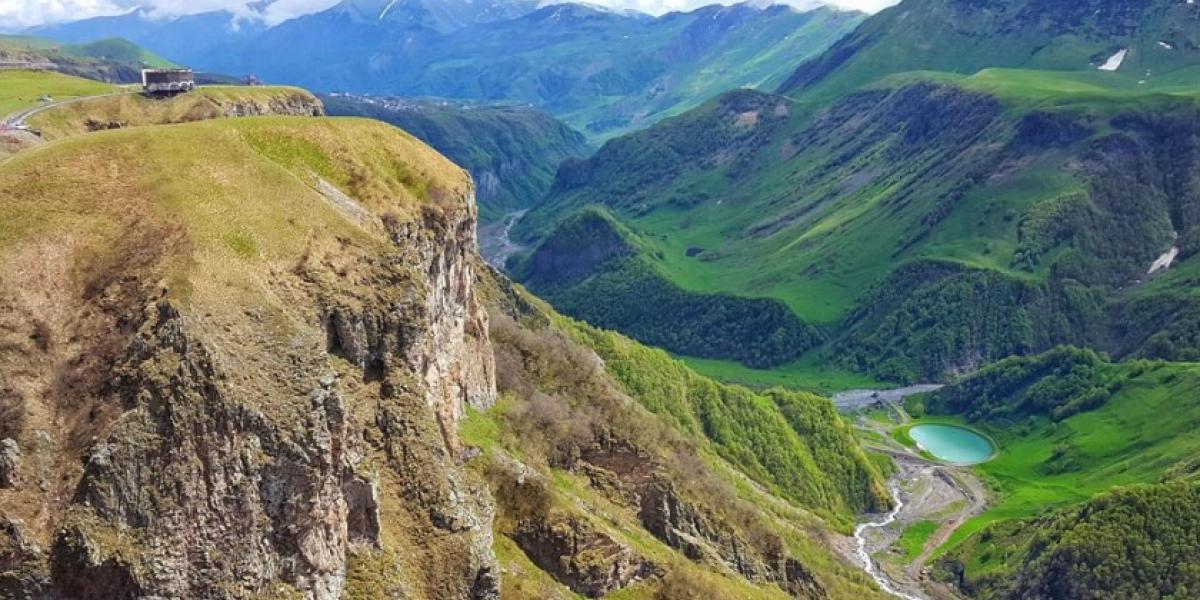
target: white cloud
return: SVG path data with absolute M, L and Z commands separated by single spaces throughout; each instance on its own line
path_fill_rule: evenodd
M 301 15 L 317 12 L 325 9 L 338 3 L 338 0 L 275 0 L 263 11 L 262 16 L 267 23 L 273 25 Z
M 123 11 L 121 6 L 109 0 L 0 0 L 0 28 L 13 29 L 50 22 L 69 21 L 104 14 L 115 14 Z
M 274 0 L 258 11 L 249 7 L 256 4 L 247 0 L 0 0 L 0 30 L 14 30 L 47 23 L 78 20 L 96 16 L 120 14 L 142 5 L 155 17 L 170 17 L 219 10 L 226 10 L 243 17 L 259 17 L 271 25 L 294 17 L 323 10 L 336 4 L 339 0 Z M 593 3 L 618 8 L 628 8 L 655 14 L 678 10 L 689 10 L 712 2 L 730 3 L 738 0 L 589 0 Z M 874 12 L 895 3 L 899 0 L 824 0 L 830 4 L 844 8 Z M 816 0 L 779 0 L 802 7 L 812 6 Z

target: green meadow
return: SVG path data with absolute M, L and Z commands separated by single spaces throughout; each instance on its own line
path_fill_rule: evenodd
M 1158 482 L 1175 467 L 1185 466 L 1200 456 L 1200 364 L 1165 364 L 1126 381 L 1105 405 L 1093 411 L 1083 412 L 1056 423 L 1044 418 L 1006 427 L 971 424 L 992 436 L 1001 447 L 996 459 L 974 468 L 997 493 L 997 500 L 986 512 L 960 528 L 939 552 L 944 552 L 992 522 L 1033 517 L 1086 500 L 1115 486 Z M 1127 365 L 1115 365 L 1113 369 L 1129 369 Z

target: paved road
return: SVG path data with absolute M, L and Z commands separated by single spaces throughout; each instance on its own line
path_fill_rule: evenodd
M 136 94 L 139 91 L 124 91 L 113 93 L 78 97 L 65 100 L 46 103 L 19 111 L 0 119 L 0 129 L 26 129 L 28 119 L 44 111 L 63 106 L 87 100 Z

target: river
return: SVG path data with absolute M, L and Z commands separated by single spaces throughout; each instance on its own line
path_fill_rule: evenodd
M 527 211 L 521 210 L 509 214 L 499 221 L 480 225 L 479 230 L 479 237 L 480 251 L 484 259 L 491 265 L 497 269 L 503 271 L 508 258 L 525 248 L 511 240 L 511 230 Z
M 894 485 L 890 487 L 895 507 L 880 520 L 863 523 L 858 525 L 855 530 L 854 535 L 856 546 L 856 554 L 864 569 L 884 592 L 905 600 L 926 600 L 925 598 L 909 594 L 898 589 L 872 558 L 867 548 L 866 530 L 886 527 L 894 522 L 897 516 L 904 507 L 899 491 Z

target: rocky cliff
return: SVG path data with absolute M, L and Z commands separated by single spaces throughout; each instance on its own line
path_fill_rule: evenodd
M 456 424 L 467 406 L 490 406 L 496 394 L 486 318 L 474 296 L 475 210 L 468 176 L 418 142 L 383 125 L 357 121 L 249 119 L 99 133 L 28 151 L 1 171 L 4 223 L 21 223 L 0 235 L 0 412 L 5 413 L 5 456 L 18 456 L 20 474 L 0 484 L 0 598 L 497 598 L 500 575 L 492 552 L 491 499 L 476 476 L 461 469 Z M 176 164 L 203 164 L 181 172 Z

